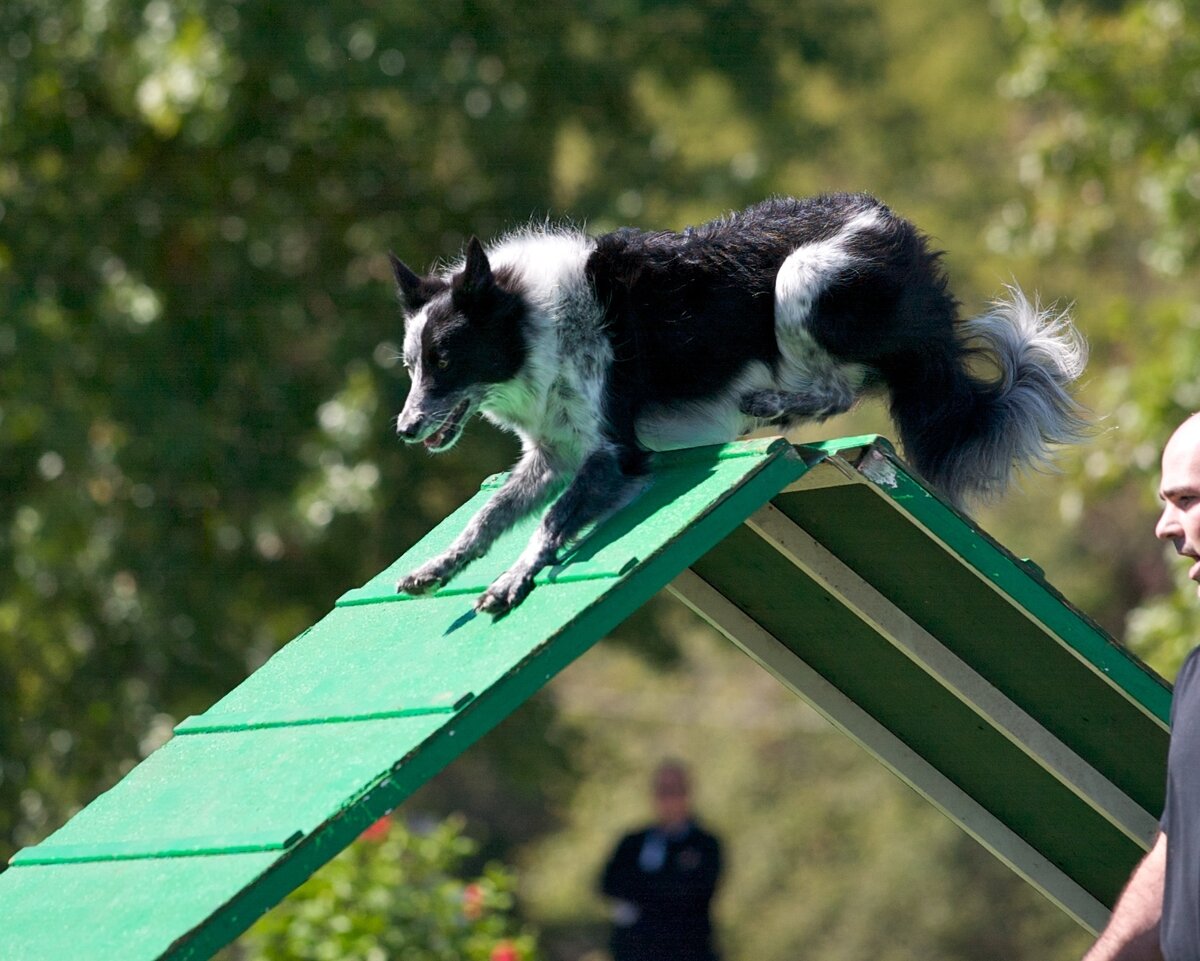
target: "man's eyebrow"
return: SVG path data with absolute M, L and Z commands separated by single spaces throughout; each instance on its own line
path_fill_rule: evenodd
M 1159 500 L 1168 500 L 1176 498 L 1180 496 L 1197 496 L 1197 488 L 1190 486 L 1176 487 L 1161 489 L 1158 494 Z

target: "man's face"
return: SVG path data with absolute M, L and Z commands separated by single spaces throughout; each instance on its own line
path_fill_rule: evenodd
M 654 802 L 658 821 L 665 826 L 675 826 L 687 820 L 690 813 L 690 804 L 687 777 L 683 772 L 672 768 L 665 768 L 656 773 L 653 785 Z
M 1200 416 L 1193 416 L 1178 429 L 1168 443 L 1163 453 L 1160 497 L 1164 509 L 1155 529 L 1156 537 L 1173 543 L 1177 552 L 1194 560 L 1188 576 L 1200 586 Z

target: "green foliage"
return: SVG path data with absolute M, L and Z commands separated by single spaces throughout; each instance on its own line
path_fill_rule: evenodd
M 478 846 L 462 832 L 462 820 L 450 818 L 425 833 L 416 833 L 395 822 L 381 822 L 259 921 L 238 943 L 237 955 L 248 961 L 537 961 L 533 934 L 520 930 L 513 916 L 515 878 L 511 871 L 491 862 L 477 879 L 463 880 L 464 863 L 474 855 Z
M 1012 94 L 1038 104 L 1038 120 L 1025 139 L 1020 160 L 1022 179 L 1034 200 L 1026 226 L 1030 240 L 1042 251 L 1060 242 L 1072 250 L 1087 252 L 1103 241 L 1129 245 L 1130 216 L 1140 210 L 1145 226 L 1135 250 L 1145 264 L 1163 275 L 1178 276 L 1200 250 L 1194 225 L 1200 212 L 1200 35 L 1184 3 L 1174 0 L 1142 0 L 1114 5 L 1065 4 L 1061 8 L 1036 0 L 1007 0 L 1004 6 L 1021 35 L 1020 53 L 1006 84 Z
M 1068 516 L 1077 529 L 1070 565 L 1084 574 L 1083 603 L 1097 609 L 1118 633 L 1127 623 L 1129 643 L 1169 677 L 1195 642 L 1187 610 L 1195 607 L 1194 588 L 1174 590 L 1152 536 L 1159 452 L 1175 425 L 1200 406 L 1200 314 L 1195 305 L 1194 269 L 1200 261 L 1195 223 L 1200 212 L 1200 137 L 1200 26 L 1176 0 L 1142 0 L 1117 4 L 1050 4 L 1012 0 L 1002 6 L 1020 41 L 1006 87 L 1027 109 L 1030 123 L 1018 151 L 1024 197 L 1012 200 L 1005 215 L 1013 243 L 1053 258 L 1080 279 L 1077 312 L 1094 347 L 1089 402 L 1102 414 L 1096 439 L 1070 463 Z

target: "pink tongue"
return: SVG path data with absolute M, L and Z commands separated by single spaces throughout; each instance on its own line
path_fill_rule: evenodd
M 428 449 L 434 449 L 440 446 L 444 440 L 444 429 L 440 429 L 423 441 L 424 446 Z

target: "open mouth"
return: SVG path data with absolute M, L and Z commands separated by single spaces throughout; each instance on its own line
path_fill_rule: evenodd
M 458 438 L 463 428 L 470 405 L 470 399 L 464 399 L 448 415 L 440 427 L 422 441 L 425 448 L 431 452 L 439 452 L 452 446 Z

